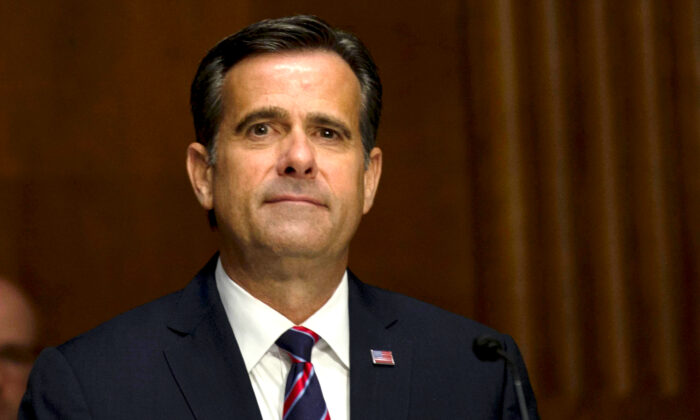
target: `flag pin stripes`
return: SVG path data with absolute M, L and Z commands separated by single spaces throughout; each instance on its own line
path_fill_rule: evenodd
M 394 366 L 395 362 L 393 356 L 392 351 L 382 350 L 378 350 L 370 349 L 373 365 L 383 365 Z

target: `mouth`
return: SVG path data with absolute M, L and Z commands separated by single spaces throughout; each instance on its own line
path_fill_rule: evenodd
M 288 194 L 290 195 L 280 195 L 272 197 L 264 201 L 267 204 L 272 204 L 285 203 L 290 204 L 311 205 L 319 207 L 327 207 L 323 202 L 316 198 L 309 196 Z

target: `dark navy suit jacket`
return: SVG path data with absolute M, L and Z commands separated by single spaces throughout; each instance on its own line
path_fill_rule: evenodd
M 225 313 L 214 279 L 215 258 L 208 263 L 185 289 L 130 311 L 58 347 L 44 350 L 35 364 L 20 411 L 19 419 L 261 419 L 257 403 L 240 351 Z M 489 333 L 500 339 L 521 370 L 531 419 L 538 419 L 534 397 L 518 350 L 512 339 L 470 320 L 407 297 L 366 285 L 350 274 L 349 280 L 350 348 L 350 412 L 353 420 L 430 419 L 520 419 L 511 376 L 504 362 L 481 362 L 472 354 L 472 341 L 481 334 Z M 396 366 L 378 366 L 371 363 L 370 349 L 392 351 Z

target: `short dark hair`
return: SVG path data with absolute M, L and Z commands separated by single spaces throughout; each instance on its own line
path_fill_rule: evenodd
M 222 40 L 213 47 L 202 60 L 192 83 L 190 102 L 195 128 L 197 141 L 207 147 L 211 162 L 215 161 L 216 152 L 215 141 L 221 119 L 222 105 L 222 88 L 226 74 L 236 63 L 251 55 L 292 51 L 323 50 L 337 53 L 350 67 L 359 80 L 361 92 L 360 130 L 366 160 L 374 146 L 381 113 L 382 89 L 376 66 L 368 50 L 357 37 L 349 33 L 332 27 L 318 17 L 307 15 L 295 16 L 264 20 L 253 24 Z

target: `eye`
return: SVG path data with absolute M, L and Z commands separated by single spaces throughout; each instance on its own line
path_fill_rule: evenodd
M 250 133 L 255 136 L 264 136 L 270 133 L 270 128 L 267 124 L 261 123 L 257 123 L 259 124 L 254 124 L 250 129 Z
M 319 135 L 323 138 L 330 139 L 334 139 L 339 138 L 339 137 L 338 133 L 334 130 L 326 128 L 321 128 L 319 131 Z

